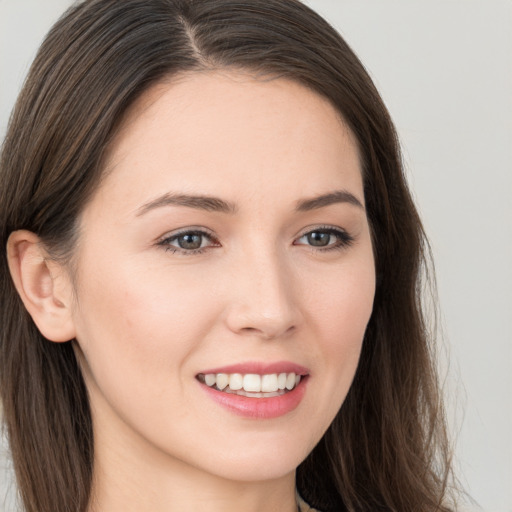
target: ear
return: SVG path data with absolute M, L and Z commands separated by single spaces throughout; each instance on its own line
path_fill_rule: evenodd
M 11 233 L 7 245 L 7 254 L 10 272 L 19 295 L 31 317 L 43 336 L 54 342 L 64 342 L 75 338 L 75 327 L 73 321 L 71 307 L 73 303 L 72 287 L 68 274 L 61 264 L 49 258 L 39 237 L 30 231 L 20 230 Z

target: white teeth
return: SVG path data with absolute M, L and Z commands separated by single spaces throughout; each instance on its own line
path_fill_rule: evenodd
M 295 387 L 295 377 L 296 377 L 295 373 L 292 372 L 287 375 L 286 384 L 286 389 L 291 390 Z
M 248 392 L 261 392 L 261 379 L 260 375 L 254 374 L 246 374 L 243 378 L 243 389 Z
M 222 390 L 228 386 L 229 382 L 229 376 L 228 374 L 219 373 L 216 377 L 216 383 L 218 390 Z M 206 381 L 206 375 L 205 377 L 205 383 Z
M 243 376 L 240 374 L 231 374 L 229 377 L 229 386 L 232 391 L 241 390 L 243 386 Z
M 277 374 L 266 374 L 261 377 L 261 391 L 264 392 L 275 392 L 279 389 L 278 386 L 278 379 Z
M 239 396 L 244 396 L 254 398 L 267 398 L 279 396 L 283 395 L 284 393 L 283 391 L 271 392 L 247 392 L 244 390 L 234 391 L 230 391 L 228 387 L 225 391 L 225 392 L 231 394 L 235 394 Z
M 205 375 L 205 382 L 208 386 L 212 387 L 216 382 L 216 375 L 212 374 L 209 374 Z
M 216 374 L 201 374 L 205 384 L 210 387 L 215 387 L 219 390 L 227 392 L 234 392 L 239 395 L 253 397 L 267 397 L 278 396 L 287 390 L 291 392 L 300 382 L 302 376 L 292 373 L 268 374 L 261 375 L 257 374 L 241 374 L 237 373 L 231 374 L 220 373 Z

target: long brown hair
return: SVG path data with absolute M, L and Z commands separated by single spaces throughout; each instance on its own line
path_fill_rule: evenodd
M 324 511 L 444 511 L 447 480 L 450 473 L 449 450 L 429 331 L 422 310 L 421 292 L 426 243 L 423 230 L 404 178 L 398 140 L 389 115 L 366 70 L 342 38 L 325 20 L 296 0 L 88 0 L 73 6 L 50 31 L 35 60 L 11 118 L 0 161 L 0 245 L 5 246 L 10 232 L 24 228 L 37 234 L 54 257 L 69 261 L 77 236 L 77 218 L 101 179 L 103 156 L 129 106 L 151 85 L 177 73 L 220 68 L 244 69 L 264 78 L 285 77 L 307 86 L 332 102 L 356 136 L 363 163 L 365 201 L 373 237 L 377 282 L 375 301 L 355 379 L 343 406 L 322 440 L 298 469 L 297 485 L 305 500 Z M 36 328 L 16 292 L 8 270 L 6 255 L 2 250 L 0 262 L 0 390 L 19 491 L 27 512 L 74 512 L 87 510 L 93 467 L 93 433 L 86 389 L 70 342 L 57 344 L 45 340 Z

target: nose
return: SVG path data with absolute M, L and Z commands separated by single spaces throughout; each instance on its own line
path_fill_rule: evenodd
M 244 260 L 232 274 L 231 281 L 231 298 L 227 313 L 226 320 L 229 329 L 238 334 L 258 337 L 269 340 L 285 336 L 296 330 L 300 323 L 301 319 L 298 296 L 295 292 L 295 281 L 292 270 L 276 254 L 265 256 L 260 253 L 256 257 Z

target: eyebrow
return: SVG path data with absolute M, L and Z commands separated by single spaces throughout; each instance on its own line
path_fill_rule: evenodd
M 181 206 L 213 212 L 228 213 L 234 213 L 238 210 L 235 204 L 216 197 L 199 195 L 193 195 L 166 193 L 159 197 L 146 203 L 138 209 L 136 215 L 140 216 L 152 210 L 165 206 Z
M 296 207 L 296 211 L 303 212 L 319 209 L 333 204 L 342 203 L 348 203 L 364 210 L 365 208 L 360 200 L 350 192 L 343 190 L 339 190 L 311 198 L 298 201 Z
M 237 212 L 238 208 L 234 203 L 212 196 L 180 194 L 167 193 L 142 205 L 136 212 L 136 216 L 140 216 L 152 210 L 166 206 L 182 206 L 206 211 L 233 214 Z M 364 207 L 357 197 L 345 190 L 339 190 L 311 198 L 301 200 L 296 203 L 296 211 L 303 212 L 319 209 L 333 204 L 342 203 L 348 203 L 358 207 L 364 210 Z

